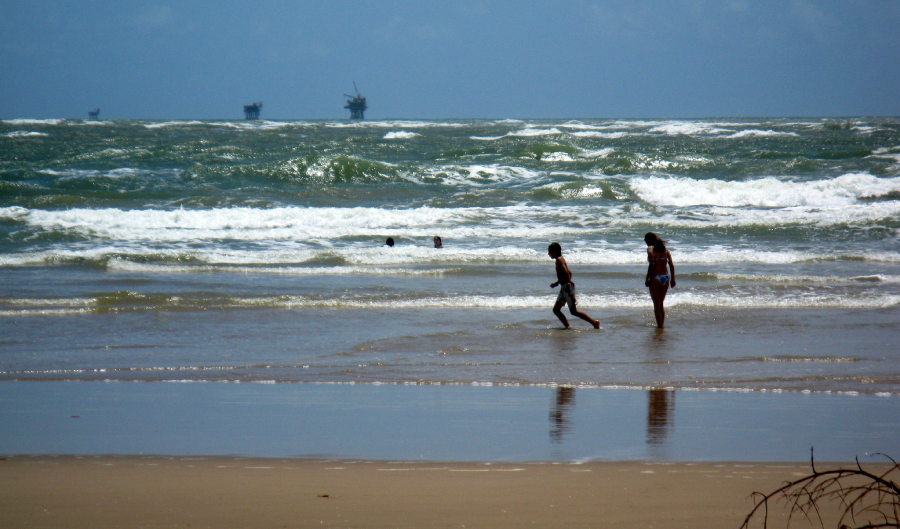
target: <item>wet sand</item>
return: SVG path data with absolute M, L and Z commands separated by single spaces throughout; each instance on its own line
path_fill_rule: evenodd
M 279 457 L 354 460 L 413 460 L 475 462 L 671 461 L 694 462 L 729 461 L 773 461 L 804 463 L 813 446 L 818 460 L 870 462 L 873 452 L 895 453 L 900 423 L 885 419 L 896 416 L 900 400 L 890 397 L 784 393 L 736 393 L 656 390 L 622 390 L 590 388 L 278 384 L 36 382 L 0 382 L 0 455 L 29 454 L 60 455 L 134 455 Z
M 83 457 L 17 456 L 0 460 L 0 526 L 72 528 L 127 527 L 517 527 L 738 528 L 752 505 L 749 495 L 755 491 L 770 491 L 808 471 L 808 463 L 659 463 L 637 462 L 491 464 L 288 459 L 92 456 Z M 783 520 L 780 509 L 769 522 Z

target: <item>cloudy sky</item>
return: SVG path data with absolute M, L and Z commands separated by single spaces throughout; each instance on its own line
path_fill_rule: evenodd
M 369 102 L 368 118 L 538 118 L 816 116 L 900 115 L 900 0 L 523 0 L 439 1 L 419 0 L 319 1 L 259 0 L 255 1 L 3 0 L 0 4 L 0 118 L 84 118 L 88 109 L 100 107 L 104 118 L 169 118 L 240 119 L 243 104 L 264 100 L 264 119 L 334 119 L 347 117 L 342 94 L 352 92 L 354 80 Z

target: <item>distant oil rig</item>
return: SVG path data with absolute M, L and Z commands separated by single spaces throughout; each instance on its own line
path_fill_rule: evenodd
M 98 108 L 96 109 L 88 112 L 89 118 L 89 120 L 97 120 L 100 113 L 100 109 Z
M 361 120 L 365 119 L 364 114 L 368 107 L 366 98 L 360 94 L 355 82 L 353 84 L 356 95 L 343 94 L 348 98 L 347 104 L 343 107 L 350 110 L 350 119 L 356 119 Z M 264 103 L 260 102 L 244 105 L 243 107 L 246 120 L 258 120 Z M 89 113 L 91 119 L 96 119 L 99 114 L 99 109 Z
M 355 97 L 344 93 L 344 96 L 348 98 L 347 103 L 344 108 L 349 109 L 350 111 L 350 119 L 364 119 L 364 112 L 367 108 L 366 98 L 360 95 L 354 81 L 353 85 L 356 93 Z
M 259 102 L 248 105 L 244 105 L 245 120 L 255 120 L 259 119 L 260 113 L 263 104 L 262 102 Z

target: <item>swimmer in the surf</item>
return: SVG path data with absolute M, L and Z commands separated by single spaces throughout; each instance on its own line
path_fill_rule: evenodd
M 559 319 L 566 329 L 572 329 L 561 309 L 563 305 L 568 305 L 571 314 L 580 318 L 592 324 L 595 329 L 600 329 L 600 322 L 593 319 L 585 313 L 577 309 L 575 293 L 575 284 L 571 280 L 572 274 L 568 267 L 566 262 L 562 255 L 561 245 L 555 242 L 548 246 L 548 254 L 556 261 L 556 272 L 558 280 L 551 284 L 551 289 L 561 285 L 561 290 L 552 311 Z
M 670 284 L 673 289 L 676 285 L 675 269 L 671 254 L 667 248 L 664 240 L 649 232 L 645 238 L 649 245 L 648 237 L 652 236 L 653 244 L 648 250 L 648 269 L 645 281 L 645 286 L 649 287 L 654 307 L 654 315 L 659 328 L 664 328 L 665 318 L 664 300 Z

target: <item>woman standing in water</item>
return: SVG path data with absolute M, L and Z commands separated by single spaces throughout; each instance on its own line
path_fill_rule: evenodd
M 670 283 L 673 288 L 676 286 L 675 269 L 671 254 L 665 245 L 665 241 L 651 232 L 645 235 L 645 241 L 648 245 L 648 258 L 649 264 L 645 284 L 649 288 L 654 307 L 654 312 L 658 328 L 663 328 L 665 320 L 664 302 Z

